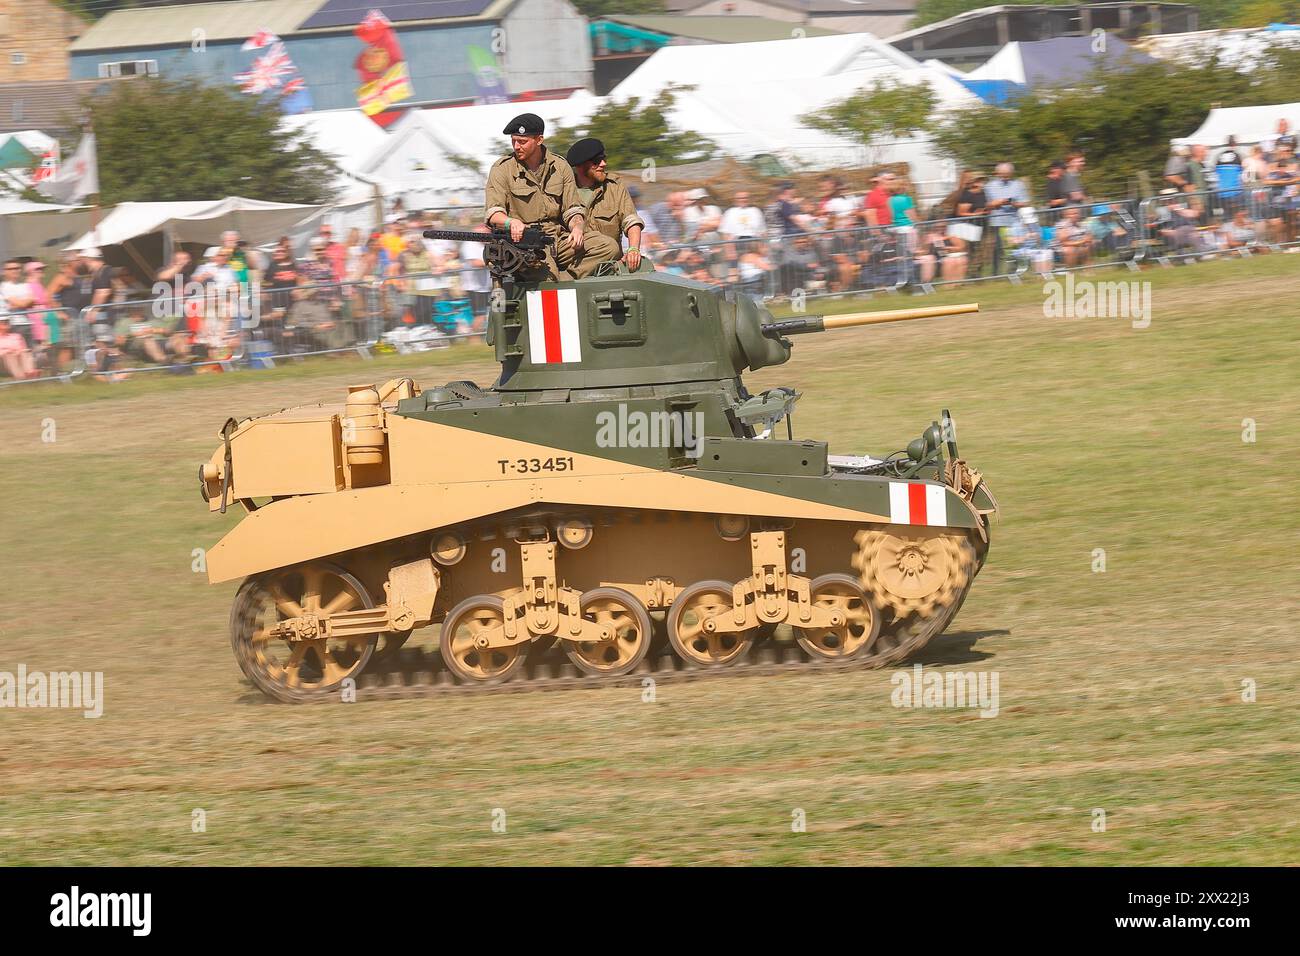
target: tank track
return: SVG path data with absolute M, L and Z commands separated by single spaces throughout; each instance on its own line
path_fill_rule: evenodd
M 677 658 L 666 649 L 653 659 L 647 658 L 632 673 L 619 676 L 585 676 L 561 654 L 548 653 L 542 660 L 526 662 L 522 675 L 504 683 L 486 684 L 460 682 L 444 665 L 436 649 L 402 648 L 392 661 L 377 662 L 360 675 L 356 691 L 357 701 L 371 701 L 601 689 L 620 687 L 640 687 L 644 678 L 652 678 L 656 686 L 727 678 L 848 672 L 883 668 L 901 663 L 919 652 L 950 625 L 973 582 L 973 577 L 950 607 L 931 619 L 911 620 L 898 643 L 885 654 L 844 662 L 829 662 L 810 658 L 797 644 L 769 641 L 753 649 L 753 660 L 743 659 L 728 667 L 703 668 Z M 325 702 L 334 699 L 331 695 L 312 702 Z

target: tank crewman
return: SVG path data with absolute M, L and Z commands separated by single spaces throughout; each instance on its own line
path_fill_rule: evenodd
M 547 254 L 547 266 L 551 276 L 558 279 L 563 271 L 578 277 L 590 275 L 599 262 L 618 258 L 618 243 L 603 234 L 586 232 L 584 210 L 571 169 L 543 145 L 544 122 L 537 114 L 525 113 L 512 119 L 503 132 L 511 137 L 512 152 L 495 163 L 488 174 L 485 191 L 486 223 L 495 228 L 508 228 L 513 241 L 520 241 L 525 225 L 537 225 L 556 241 Z
M 616 173 L 608 172 L 604 145 L 599 139 L 586 138 L 574 143 L 565 157 L 574 172 L 579 194 L 585 206 L 585 221 L 590 231 L 610 237 L 616 245 L 616 252 L 611 258 L 618 259 L 622 249 L 622 235 L 628 236 L 628 250 L 620 257 L 634 272 L 641 263 L 640 241 L 644 223 L 637 214 L 633 200 Z

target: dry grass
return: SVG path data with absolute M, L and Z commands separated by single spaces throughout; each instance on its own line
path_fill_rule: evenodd
M 1001 714 L 988 721 L 962 710 L 898 710 L 890 705 L 890 672 L 760 678 L 663 687 L 652 705 L 636 689 L 298 708 L 269 704 L 241 678 L 229 652 L 224 623 L 234 586 L 210 587 L 190 569 L 192 549 L 209 546 L 232 521 L 208 516 L 195 492 L 194 472 L 225 416 L 338 397 L 344 384 L 410 373 L 422 381 L 492 377 L 486 350 L 465 346 L 431 360 L 333 361 L 290 370 L 108 387 L 93 384 L 0 393 L 0 577 L 6 585 L 0 668 L 104 670 L 107 713 L 97 721 L 67 711 L 0 711 L 6 745 L 0 757 L 0 858 L 9 863 L 915 863 L 1280 864 L 1296 860 L 1300 738 L 1296 717 L 1296 449 L 1299 445 L 1297 257 L 1153 272 L 1155 320 L 1142 332 L 1117 319 L 1044 320 L 1036 287 L 963 290 L 943 298 L 984 301 L 982 316 L 801 339 L 792 364 L 754 376 L 753 385 L 797 384 L 803 392 L 795 433 L 830 438 L 833 451 L 893 451 L 950 404 L 964 454 L 987 474 L 1005 507 L 989 563 L 952 631 L 926 652 L 926 665 L 1000 672 Z M 191 833 L 191 809 L 207 810 L 207 833 Z M 1093 548 L 1106 549 L 1107 573 L 1090 573 Z M 1258 682 L 1258 702 L 1242 703 L 1241 680 Z M 492 809 L 506 810 L 507 833 L 491 832 Z M 1257 420 L 1258 442 L 1240 440 L 1245 417 Z M 57 442 L 40 442 L 43 419 L 55 419 Z M 807 813 L 807 833 L 790 832 L 794 809 Z M 1106 810 L 1107 832 L 1092 832 L 1092 809 Z

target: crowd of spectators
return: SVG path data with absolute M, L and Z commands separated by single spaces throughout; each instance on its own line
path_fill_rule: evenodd
M 1145 225 L 1150 235 L 1157 237 L 1163 252 L 1178 256 L 1206 256 L 1237 249 L 1275 246 L 1297 240 L 1297 212 L 1300 208 L 1300 165 L 1297 160 L 1297 140 L 1286 119 L 1280 119 L 1273 135 L 1257 145 L 1239 149 L 1234 137 L 1228 137 L 1227 144 L 1212 156 L 1204 145 L 1174 146 L 1165 166 L 1161 194 Z
M 810 197 L 788 180 L 765 196 L 743 187 L 725 196 L 701 187 L 673 192 L 638 210 L 645 223 L 641 246 L 659 270 L 764 296 L 813 295 L 949 283 L 1032 271 L 1040 273 L 1145 257 L 1185 260 L 1286 245 L 1296 252 L 1300 181 L 1296 137 L 1282 119 L 1272 137 L 1243 149 L 1232 140 L 1212 154 L 1204 146 L 1174 147 L 1163 171 L 1159 195 L 1144 203 L 1095 198 L 1085 188 L 1086 157 L 1076 149 L 1048 165 L 1038 189 L 1005 161 L 992 174 L 966 169 L 949 195 L 922 210 L 907 180 L 885 170 L 873 178 L 869 189 L 851 191 L 833 174 L 819 179 Z M 180 248 L 156 275 L 153 289 L 141 288 L 126 269 L 108 266 L 97 248 L 64 254 L 50 277 L 41 261 L 6 261 L 0 295 L 0 375 L 19 380 L 58 372 L 82 357 L 95 375 L 112 380 L 141 365 L 201 370 L 247 351 L 276 355 L 336 352 L 375 342 L 395 344 L 483 330 L 491 286 L 481 243 L 424 239 L 428 228 L 488 231 L 471 209 L 446 217 L 401 209 L 400 202 L 377 231 L 348 230 L 344 238 L 325 223 L 297 256 L 287 236 L 268 249 L 256 250 L 231 230 L 198 258 Z
M 951 194 L 923 210 L 906 180 L 888 171 L 874 177 L 869 190 L 850 193 L 834 175 L 821 178 L 813 198 L 801 197 L 795 182 L 782 182 L 764 206 L 757 205 L 750 190 L 737 190 L 724 210 L 703 187 L 671 194 L 642 212 L 647 224 L 642 242 L 659 268 L 703 281 L 723 283 L 765 295 L 824 294 L 887 287 L 920 286 L 1037 269 L 1080 265 L 1101 253 L 1111 254 L 1133 245 L 1136 223 L 1124 224 L 1121 209 L 1092 202 L 1083 190 L 1084 155 L 1076 151 L 1047 170 L 1044 202 L 1035 211 L 1028 186 L 1009 162 L 997 165 L 993 179 L 976 170 L 964 171 Z
M 0 376 L 32 378 L 66 369 L 79 357 L 96 376 L 110 381 L 126 377 L 134 367 L 166 365 L 180 371 L 205 371 L 260 343 L 268 353 L 285 355 L 339 351 L 373 342 L 396 329 L 433 326 L 445 334 L 469 333 L 483 326 L 491 286 L 480 243 L 423 239 L 423 229 L 444 227 L 440 220 L 420 213 L 392 216 L 382 229 L 368 233 L 354 227 L 342 241 L 326 223 L 309 240 L 306 255 L 296 256 L 287 235 L 268 250 L 254 249 L 233 229 L 198 257 L 180 247 L 148 286 L 124 268 L 108 266 L 97 248 L 65 253 L 54 276 L 46 282 L 44 263 L 13 259 L 6 263 L 0 302 Z M 468 213 L 446 228 L 486 232 Z
M 886 171 L 873 178 L 871 189 L 849 194 L 836 176 L 822 178 L 813 197 L 801 196 L 794 182 L 783 182 L 761 207 L 748 190 L 738 191 L 725 207 L 703 187 L 672 194 L 641 212 L 647 223 L 643 243 L 659 269 L 771 296 L 837 293 L 888 287 L 906 287 L 1130 261 L 1144 255 L 1156 259 L 1187 259 L 1246 249 L 1266 250 L 1297 242 L 1300 180 L 1296 141 L 1285 120 L 1279 120 L 1275 134 L 1249 150 L 1238 150 L 1232 139 L 1212 156 L 1204 146 L 1174 148 L 1159 195 L 1150 203 L 1093 197 L 1085 187 L 1086 156 L 1077 148 L 1049 164 L 1037 189 L 1006 162 L 997 165 L 991 177 L 978 170 L 963 171 L 953 192 L 923 211 L 904 180 Z
M 108 301 L 114 290 L 114 270 L 104 264 L 98 249 L 87 249 L 82 252 L 66 254 L 58 260 L 59 268 L 52 277 L 47 277 L 45 262 L 10 259 L 5 262 L 3 282 L 0 286 L 0 372 L 14 379 L 39 377 L 46 368 L 71 362 L 73 349 L 81 340 L 77 326 L 83 308 Z

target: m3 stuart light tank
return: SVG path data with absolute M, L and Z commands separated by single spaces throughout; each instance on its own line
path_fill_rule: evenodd
M 583 683 L 623 680 L 651 669 L 720 673 L 751 665 L 750 652 L 784 623 L 796 641 L 771 644 L 759 661 L 871 667 L 896 663 L 915 653 L 952 621 L 986 556 L 995 501 L 979 473 L 960 458 L 946 411 L 904 450 L 882 458 L 830 455 L 825 442 L 795 438 L 790 422 L 798 393 L 785 387 L 750 394 L 740 374 L 788 361 L 792 335 L 975 311 L 970 305 L 778 320 L 755 300 L 642 266 L 635 274 L 615 262 L 593 277 L 574 281 L 518 281 L 539 259 L 540 244 L 475 233 L 437 235 L 484 242 L 497 285 L 487 331 L 502 373 L 490 388 L 463 381 L 421 390 L 410 378 L 351 388 L 342 404 L 302 407 L 225 424 L 218 448 L 198 476 L 211 511 L 239 504 L 248 515 L 206 555 L 211 583 L 242 578 L 230 620 L 234 653 L 246 677 L 272 697 L 294 702 L 338 693 L 385 657 L 392 661 L 413 629 L 440 623 L 438 656 L 416 681 L 447 691 L 589 675 Z M 646 660 L 665 639 L 671 655 Z

